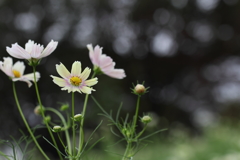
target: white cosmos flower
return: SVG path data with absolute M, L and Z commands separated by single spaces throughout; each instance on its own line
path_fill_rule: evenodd
M 3 57 L 4 61 L 0 61 L 0 70 L 2 70 L 6 75 L 12 79 L 12 81 L 23 81 L 27 83 L 28 83 L 28 87 L 31 87 L 32 84 L 31 81 L 34 81 L 34 75 L 33 73 L 27 74 L 24 75 L 25 66 L 23 62 L 18 61 L 14 64 L 13 65 L 13 61 L 11 57 Z M 36 72 L 36 81 L 38 81 L 40 77 L 40 76 L 39 72 Z
M 89 76 L 91 71 L 88 67 L 84 69 L 83 73 L 82 71 L 81 64 L 79 61 L 75 61 L 72 65 L 71 74 L 62 63 L 58 65 L 56 65 L 56 69 L 58 73 L 62 78 L 61 78 L 54 76 L 51 75 L 52 79 L 53 77 L 53 82 L 63 88 L 60 90 L 68 90 L 68 93 L 77 91 L 77 92 L 81 93 L 82 92 L 86 94 L 91 94 L 91 91 L 96 91 L 90 87 L 96 84 L 97 84 L 98 80 L 96 77 L 88 80 L 87 79 Z
M 18 45 L 16 42 L 14 45 L 13 43 L 11 49 L 10 47 L 6 47 L 7 52 L 13 57 L 20 59 L 25 59 L 29 60 L 33 59 L 38 60 L 51 54 L 56 48 L 58 44 L 58 42 L 51 40 L 48 45 L 47 45 L 45 49 L 44 49 L 43 45 L 38 44 L 33 41 L 29 40 L 25 45 L 25 49 Z
M 88 44 L 87 47 L 89 50 L 89 55 L 91 60 L 94 65 L 95 70 L 99 70 L 100 68 L 100 72 L 109 76 L 113 78 L 122 79 L 125 77 L 126 77 L 125 72 L 123 69 L 115 69 L 115 62 L 113 62 L 112 58 L 104 54 L 102 54 L 102 46 L 101 48 L 97 45 L 93 50 L 93 48 L 92 44 Z

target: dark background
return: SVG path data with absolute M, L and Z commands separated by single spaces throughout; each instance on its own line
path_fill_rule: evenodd
M 240 92 L 240 59 L 239 55 L 240 43 L 240 2 L 236 0 L 80 0 L 44 0 L 40 1 L 34 0 L 0 0 L 0 54 L 1 58 L 9 56 L 6 51 L 6 47 L 16 42 L 23 47 L 29 39 L 46 46 L 52 39 L 59 42 L 57 49 L 50 56 L 43 59 L 37 69 L 41 74 L 39 85 L 43 105 L 57 108 L 61 107 L 59 102 L 70 102 L 72 96 L 56 86 L 49 75 L 57 75 L 55 65 L 61 62 L 70 70 L 72 63 L 77 60 L 82 62 L 83 67 L 93 67 L 88 56 L 87 44 L 99 45 L 103 47 L 103 52 L 112 57 L 116 63 L 116 68 L 123 68 L 127 76 L 124 80 L 113 79 L 104 75 L 99 76 L 99 83 L 95 87 L 97 91 L 93 94 L 107 110 L 118 108 L 119 104 L 123 101 L 123 117 L 127 111 L 133 115 L 136 100 L 136 96 L 130 93 L 130 88 L 133 83 L 145 81 L 146 86 L 150 87 L 149 93 L 143 97 L 140 112 L 149 113 L 155 113 L 160 119 L 164 119 L 171 126 L 180 124 L 190 129 L 194 135 L 201 133 L 201 128 L 220 122 L 223 118 L 238 120 Z M 11 83 L 5 74 L 0 72 L 0 139 L 6 139 L 11 135 L 17 136 L 19 133 L 18 128 L 25 129 L 14 102 Z M 37 103 L 34 87 L 28 88 L 26 84 L 18 81 L 17 89 L 21 105 L 30 124 L 33 127 L 41 123 L 41 119 L 32 112 Z M 92 128 L 97 125 L 101 117 L 95 118 L 99 110 L 90 98 L 87 114 L 86 127 Z M 76 111 L 81 112 L 84 95 L 77 94 L 76 103 L 78 107 Z M 44 135 L 46 130 L 40 129 L 39 133 Z M 25 73 L 33 72 L 28 66 Z

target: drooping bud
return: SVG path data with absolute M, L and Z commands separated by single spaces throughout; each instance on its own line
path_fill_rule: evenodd
M 151 122 L 152 120 L 152 118 L 148 115 L 146 115 L 142 117 L 141 120 L 142 123 L 147 124 Z
M 73 119 L 75 120 L 73 121 L 79 121 L 80 122 L 83 118 L 82 114 L 76 114 Z
M 60 126 L 54 126 L 53 128 L 53 132 L 57 132 L 56 133 L 61 131 L 62 129 L 62 127 Z

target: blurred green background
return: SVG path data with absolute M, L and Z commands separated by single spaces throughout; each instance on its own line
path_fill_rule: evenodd
M 136 159 L 167 160 L 183 159 L 212 160 L 239 159 L 239 141 L 238 134 L 239 130 L 240 78 L 240 0 L 44 0 L 40 1 L 34 0 L 0 0 L 0 58 L 7 57 L 6 47 L 16 42 L 23 47 L 29 39 L 46 46 L 51 39 L 59 42 L 57 49 L 48 57 L 43 59 L 37 69 L 41 74 L 39 85 L 41 95 L 44 106 L 60 108 L 59 102 L 70 102 L 72 96 L 56 86 L 49 75 L 57 75 L 55 65 L 61 62 L 70 69 L 72 63 L 77 60 L 82 62 L 83 67 L 93 67 L 88 56 L 87 44 L 99 45 L 103 47 L 103 52 L 112 57 L 116 63 L 116 68 L 123 68 L 128 76 L 122 80 L 113 79 L 104 75 L 99 76 L 99 84 L 95 87 L 97 91 L 93 94 L 106 110 L 116 110 L 121 102 L 123 102 L 122 117 L 128 113 L 133 114 L 136 100 L 136 96 L 132 95 L 130 89 L 133 83 L 145 81 L 146 86 L 150 86 L 150 92 L 141 99 L 140 113 L 152 113 L 155 119 L 154 130 L 168 128 L 168 131 L 159 134 L 152 139 L 155 143 L 149 145 L 143 151 L 138 153 Z M 13 97 L 11 83 L 5 74 L 0 72 L 0 139 L 9 139 L 9 135 L 20 138 L 21 134 L 17 129 L 22 129 L 26 133 L 26 129 L 18 113 Z M 37 103 L 34 88 L 28 89 L 26 84 L 19 82 L 17 88 L 20 101 L 27 119 L 33 128 L 41 123 L 41 118 L 32 113 Z M 103 117 L 97 115 L 100 111 L 91 100 L 87 109 L 86 130 L 93 131 Z M 115 139 L 107 138 L 91 153 L 98 153 L 93 159 L 104 159 L 97 156 L 109 154 L 97 149 L 101 148 L 105 149 Z M 56 154 L 53 148 L 41 138 L 38 139 L 40 143 L 48 153 L 54 157 Z M 79 94 L 76 100 L 76 112 L 81 112 L 84 96 Z M 111 135 L 105 121 L 97 135 Z M 48 137 L 46 129 L 38 129 L 35 133 Z M 30 67 L 26 68 L 26 73 L 32 72 Z

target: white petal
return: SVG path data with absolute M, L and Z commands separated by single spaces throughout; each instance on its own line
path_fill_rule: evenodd
M 60 65 L 56 65 L 56 69 L 58 73 L 62 78 L 66 78 L 70 77 L 70 73 L 62 63 Z
M 10 48 L 11 47 L 6 47 L 7 52 L 13 57 L 21 59 L 31 59 L 31 55 L 29 53 L 16 43 L 11 45 L 13 46 Z
M 3 72 L 10 77 L 14 77 L 13 72 L 12 74 L 12 69 L 13 61 L 11 57 L 5 57 L 3 58 L 4 60 L 2 64 L 2 68 L 1 66 Z
M 52 79 L 53 77 L 53 82 L 58 85 L 58 86 L 63 87 L 67 86 L 67 84 L 65 80 L 61 78 L 54 76 L 51 75 Z
M 32 57 L 38 59 L 42 58 L 41 57 L 41 54 L 44 48 L 42 45 L 38 44 L 35 43 L 32 47 L 32 51 L 30 52 L 31 56 Z
M 18 61 L 13 65 L 12 70 L 16 70 L 16 71 L 20 72 L 21 77 L 24 73 L 25 67 L 25 66 L 23 62 Z
M 85 84 L 88 86 L 92 86 L 98 83 L 98 78 L 96 77 L 85 81 Z
M 31 88 L 32 84 L 31 81 L 23 77 L 19 77 L 21 78 L 14 78 L 11 80 L 15 82 L 16 81 L 22 81 L 27 83 L 29 88 L 30 86 Z
M 79 61 L 75 61 L 72 65 L 71 74 L 75 76 L 79 76 L 81 73 L 81 63 Z
M 95 90 L 89 87 L 85 86 L 84 86 L 80 88 L 81 91 L 86 94 L 91 94 L 91 91 L 95 91 Z
M 22 77 L 32 81 L 34 81 L 34 73 L 31 73 L 29 74 L 23 75 Z M 40 78 L 40 73 L 38 72 L 35 73 L 36 75 L 36 83 Z
M 85 80 L 89 77 L 91 70 L 91 68 L 90 70 L 87 66 L 87 69 L 86 67 L 82 73 L 81 72 L 80 79 L 81 77 L 84 81 Z
M 25 50 L 29 53 L 31 53 L 33 48 L 34 42 L 34 41 L 29 40 L 25 45 Z
M 58 44 L 58 42 L 51 40 L 44 50 L 43 51 L 39 58 L 42 58 L 47 56 L 51 54 L 56 48 Z

